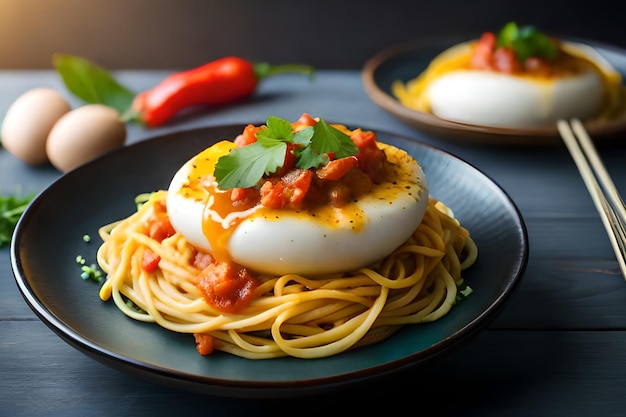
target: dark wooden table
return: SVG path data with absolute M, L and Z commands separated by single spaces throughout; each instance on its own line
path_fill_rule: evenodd
M 300 76 L 281 76 L 266 80 L 253 100 L 181 120 L 152 131 L 129 125 L 128 143 L 134 143 L 167 132 L 263 119 L 270 113 L 293 121 L 303 112 L 352 125 L 396 133 L 443 148 L 469 162 L 495 180 L 516 202 L 526 222 L 530 241 L 530 256 L 525 275 L 515 296 L 500 315 L 484 330 L 465 344 L 422 367 L 329 394 L 287 399 L 252 400 L 215 397 L 160 385 L 101 364 L 69 346 L 38 320 L 21 297 L 11 271 L 9 247 L 0 248 L 0 416 L 86 416 L 257 415 L 330 413 L 339 406 L 354 415 L 373 407 L 372 400 L 394 412 L 424 413 L 427 407 L 436 414 L 467 416 L 623 416 L 626 410 L 626 287 L 605 232 L 584 185 L 565 147 L 527 148 L 471 145 L 433 139 L 400 123 L 372 103 L 363 90 L 359 71 L 320 71 L 313 83 Z M 51 167 L 29 167 L 0 148 L 0 193 L 39 192 L 62 175 Z M 67 94 L 59 78 L 51 71 L 0 71 L 0 113 L 4 114 L 12 101 L 29 88 L 47 85 Z M 599 147 L 603 158 L 619 189 L 626 190 L 626 148 L 618 142 Z M 155 84 L 168 73 L 164 71 L 122 71 L 116 74 L 120 81 L 138 91 Z

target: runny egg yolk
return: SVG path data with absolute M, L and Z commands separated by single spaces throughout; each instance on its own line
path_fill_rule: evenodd
M 195 246 L 210 253 L 217 261 L 237 263 L 258 273 L 279 274 L 295 273 L 313 275 L 325 275 L 357 269 L 381 259 L 407 240 L 421 222 L 428 200 L 427 182 L 422 169 L 412 157 L 400 149 L 380 143 L 391 163 L 390 181 L 372 186 L 371 182 L 360 181 L 358 174 L 351 180 L 350 187 L 362 189 L 356 193 L 359 197 L 341 207 L 335 207 L 327 204 L 310 206 L 300 209 L 273 209 L 254 203 L 233 203 L 230 190 L 218 189 L 213 173 L 217 160 L 235 147 L 231 141 L 221 141 L 193 157 L 176 173 L 170 185 L 167 200 L 168 213 L 173 227 Z
M 212 177 L 216 163 L 220 157 L 236 147 L 232 142 L 222 141 L 204 151 L 194 158 L 188 174 L 188 182 L 181 185 L 180 193 L 186 198 L 193 199 L 205 205 L 202 215 L 202 233 L 206 237 L 213 256 L 217 260 L 223 262 L 231 261 L 227 246 L 229 236 L 237 225 L 243 218 L 229 215 L 233 210 L 229 190 L 220 190 Z M 245 212 L 246 207 L 242 207 L 238 210 Z

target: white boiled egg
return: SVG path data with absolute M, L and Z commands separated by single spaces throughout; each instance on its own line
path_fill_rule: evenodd
M 231 141 L 222 141 L 201 152 L 190 160 L 175 174 L 168 189 L 167 208 L 171 225 L 193 245 L 212 254 L 217 259 L 232 261 L 256 272 L 275 275 L 298 274 L 318 276 L 354 270 L 371 264 L 387 256 L 408 239 L 422 221 L 429 197 L 426 178 L 420 165 L 406 152 L 392 146 L 378 143 L 394 166 L 395 172 L 394 181 L 375 186 L 370 194 L 341 208 L 327 206 L 311 211 L 279 210 L 258 206 L 242 211 L 234 211 L 230 202 L 230 190 L 220 191 L 212 175 L 216 161 L 236 146 Z
M 497 126 L 516 127 L 540 126 L 554 123 L 558 119 L 576 117 L 582 119 L 593 117 L 598 111 L 602 95 L 602 81 L 596 72 L 590 71 L 553 82 L 538 81 L 502 74 L 468 70 L 448 73 L 434 81 L 430 86 L 427 93 L 433 114 L 445 119 L 463 123 Z
M 62 95 L 53 89 L 41 87 L 29 90 L 19 97 L 9 108 L 2 123 L 1 134 L 2 146 L 13 155 L 29 164 L 36 165 L 47 163 L 48 159 L 46 152 L 46 143 L 48 135 L 57 121 L 71 110 L 70 105 Z
M 46 153 L 52 165 L 62 172 L 67 172 L 105 153 L 122 146 L 126 139 L 126 126 L 120 119 L 118 111 L 111 107 L 100 104 L 88 104 L 77 108 L 63 115 L 54 125 L 48 136 L 46 143 Z
M 470 68 L 469 63 L 472 50 L 472 41 L 451 47 L 433 60 L 425 72 L 417 79 L 409 83 L 404 90 L 399 84 L 394 85 L 396 95 L 410 107 L 423 111 L 427 111 L 445 120 L 467 124 L 511 128 L 530 128 L 552 126 L 559 119 L 578 118 L 584 120 L 599 116 L 615 104 L 615 92 L 621 88 L 621 75 L 593 49 L 574 43 L 563 43 L 561 48 L 577 58 L 552 75 L 509 74 Z M 412 88 L 420 92 L 417 96 L 409 93 Z

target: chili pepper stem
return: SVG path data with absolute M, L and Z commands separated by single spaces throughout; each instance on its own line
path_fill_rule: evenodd
M 314 75 L 314 68 L 311 66 L 295 64 L 277 65 L 273 65 L 266 63 L 257 63 L 253 65 L 255 74 L 259 80 L 265 78 L 279 74 L 286 73 L 299 73 L 308 74 L 311 79 Z
M 140 114 L 136 109 L 132 108 L 130 108 L 122 114 L 121 113 L 120 120 L 125 123 L 128 122 L 135 122 L 140 121 Z

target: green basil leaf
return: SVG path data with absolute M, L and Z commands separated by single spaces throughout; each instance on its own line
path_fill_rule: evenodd
M 55 53 L 52 58 L 53 64 L 69 91 L 82 100 L 90 104 L 103 104 L 115 108 L 121 115 L 130 110 L 135 96 L 135 93 L 118 83 L 108 71 L 88 60 L 80 57 L 65 54 Z

